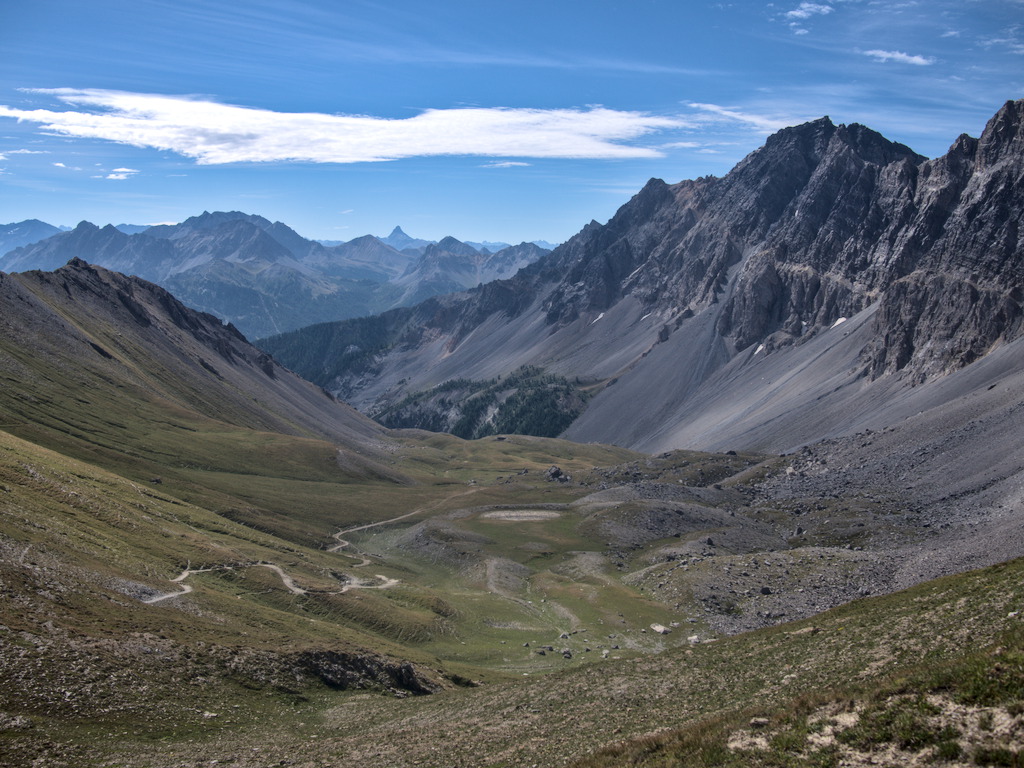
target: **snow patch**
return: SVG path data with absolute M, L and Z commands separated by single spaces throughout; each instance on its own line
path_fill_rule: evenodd
M 845 317 L 839 317 L 830 327 L 830 329 L 834 328 L 844 323 L 849 319 Z
M 591 322 L 591 325 L 602 319 L 605 315 L 603 312 L 599 314 L 597 318 Z
M 754 353 L 754 355 L 756 355 L 763 351 L 765 348 L 764 344 L 760 344 L 757 348 Z

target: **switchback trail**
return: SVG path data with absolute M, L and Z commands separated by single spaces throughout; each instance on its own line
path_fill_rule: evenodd
M 261 567 L 274 571 L 280 578 L 285 588 L 293 594 L 302 596 L 319 594 L 324 595 L 343 594 L 353 589 L 388 589 L 399 584 L 399 580 L 378 574 L 374 575 L 380 580 L 380 584 L 372 584 L 363 579 L 353 577 L 351 583 L 345 585 L 339 590 L 331 591 L 307 590 L 300 587 L 295 583 L 294 579 L 279 566 L 272 563 L 259 562 L 246 565 L 228 566 L 229 565 L 198 569 L 187 568 L 171 581 L 180 585 L 180 591 L 145 598 L 141 601 L 148 604 L 153 604 L 184 595 L 193 592 L 193 587 L 183 582 L 194 573 L 210 572 L 217 570 L 236 570 L 240 568 L 255 567 Z
M 338 543 L 328 548 L 327 552 L 337 552 L 349 546 L 350 542 L 342 538 L 342 536 L 376 527 L 392 524 L 419 514 L 435 510 L 442 505 L 454 498 L 472 494 L 477 492 L 479 488 L 473 488 L 448 495 L 430 506 L 423 506 L 393 518 L 340 530 L 332 536 Z M 359 566 L 366 565 L 369 561 L 365 560 Z M 366 557 L 365 553 L 359 552 L 360 556 Z
M 194 587 L 183 582 L 192 574 L 220 570 L 234 570 L 247 567 L 262 567 L 274 571 L 280 577 L 285 588 L 293 594 L 300 596 L 314 594 L 343 594 L 354 589 L 387 589 L 397 585 L 399 580 L 375 573 L 380 584 L 372 584 L 363 579 L 353 577 L 351 581 L 339 590 L 327 592 L 302 589 L 279 565 L 265 562 L 254 563 L 232 566 L 228 565 L 199 569 L 186 568 L 176 577 L 170 580 L 180 586 L 179 591 L 143 598 L 142 603 L 153 604 L 184 595 L 192 592 Z M 338 552 L 351 544 L 341 537 L 351 533 L 397 522 L 425 512 L 434 510 L 454 498 L 475 493 L 478 489 L 472 488 L 449 495 L 432 505 L 420 507 L 402 515 L 389 519 L 345 529 L 333 534 L 336 544 L 328 548 L 328 552 Z M 372 562 L 363 551 L 356 553 L 364 559 L 352 567 L 365 567 Z

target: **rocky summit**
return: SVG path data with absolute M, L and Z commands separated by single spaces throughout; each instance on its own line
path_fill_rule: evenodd
M 1021 244 L 1024 101 L 1006 102 L 977 139 L 963 134 L 944 156 L 929 160 L 861 125 L 836 125 L 827 118 L 779 131 L 723 178 L 707 177 L 671 185 L 653 179 L 605 225 L 593 222 L 568 242 L 514 277 L 382 316 L 370 334 L 365 320 L 269 339 L 263 345 L 283 361 L 366 411 L 375 412 L 454 379 L 489 380 L 528 365 L 579 382 L 593 398 L 564 434 L 571 439 L 608 442 L 650 451 L 687 447 L 783 450 L 822 438 L 878 426 L 918 412 L 937 397 L 955 399 L 979 384 L 961 373 L 992 353 L 1018 360 L 1024 293 Z

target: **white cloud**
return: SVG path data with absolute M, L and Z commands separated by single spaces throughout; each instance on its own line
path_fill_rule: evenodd
M 935 63 L 934 59 L 917 55 L 913 55 L 898 51 L 871 50 L 864 51 L 864 55 L 870 56 L 880 63 L 894 62 L 922 66 L 930 65 Z
M 789 11 L 784 14 L 784 18 L 795 19 L 806 19 L 816 15 L 826 15 L 833 12 L 834 8 L 830 5 L 808 2 L 802 2 L 797 9 Z
M 487 108 L 432 109 L 407 119 L 389 119 L 371 116 L 312 113 L 285 113 L 227 105 L 201 99 L 101 90 L 52 89 L 36 91 L 51 94 L 65 103 L 85 110 L 22 110 L 0 105 L 0 115 L 41 124 L 46 132 L 82 138 L 97 138 L 134 146 L 173 151 L 205 165 L 245 162 L 285 161 L 323 163 L 358 163 L 442 155 L 601 159 L 659 157 L 657 149 L 624 143 L 662 129 L 681 127 L 680 119 L 597 107 L 582 109 L 533 109 Z
M 140 171 L 136 169 L 126 168 L 116 168 L 103 178 L 110 180 L 125 180 L 136 174 L 140 173 Z
M 724 121 L 738 122 L 749 126 L 763 133 L 772 133 L 786 127 L 804 122 L 809 118 L 801 117 L 797 118 L 792 116 L 770 116 L 745 112 L 735 108 L 725 107 L 713 104 L 701 103 L 689 103 L 690 107 L 715 116 Z
M 27 155 L 36 154 L 50 154 L 50 151 L 40 150 L 16 149 L 18 150 L 5 150 L 6 154 L 14 155 L 15 154 L 23 154 Z
M 528 167 L 533 164 L 530 163 L 515 161 L 494 161 L 496 162 L 487 163 L 481 166 L 485 168 L 498 168 L 521 167 Z
M 62 162 L 55 162 L 54 161 L 53 166 L 61 168 L 67 168 L 67 166 Z

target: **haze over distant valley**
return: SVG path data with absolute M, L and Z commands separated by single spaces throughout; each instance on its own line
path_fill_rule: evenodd
M 536 243 L 463 243 L 450 236 L 436 242 L 413 238 L 396 226 L 387 237 L 365 236 L 331 246 L 304 238 L 284 224 L 241 212 L 205 212 L 177 224 L 148 227 L 125 225 L 99 227 L 86 221 L 67 231 L 33 220 L 0 227 L 0 271 L 51 270 L 77 258 L 162 284 L 191 306 L 232 323 L 250 338 L 259 338 L 322 322 L 375 314 L 394 307 L 410 305 L 436 294 L 457 291 L 511 275 L 551 250 Z

